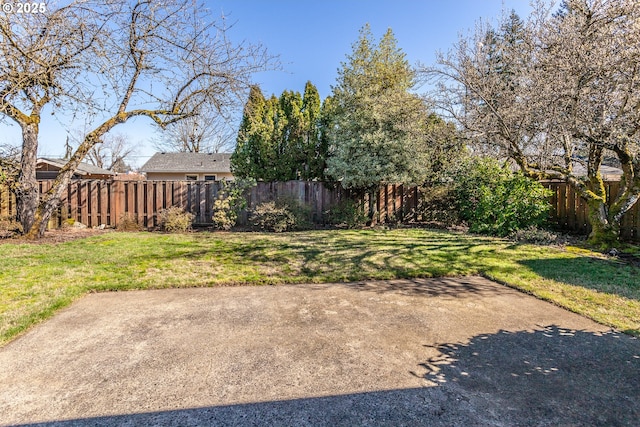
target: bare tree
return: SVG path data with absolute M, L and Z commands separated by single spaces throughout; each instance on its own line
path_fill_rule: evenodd
M 135 117 L 148 117 L 161 127 L 197 115 L 202 105 L 222 110 L 236 102 L 236 97 L 246 92 L 253 73 L 273 64 L 263 48 L 242 43 L 234 44 L 228 39 L 225 23 L 213 21 L 202 5 L 192 1 L 168 0 L 72 0 L 56 5 L 50 2 L 42 13 L 0 15 L 0 113 L 18 123 L 22 129 L 21 169 L 16 188 L 18 217 L 28 238 L 36 238 L 44 233 L 48 219 L 58 203 L 65 186 L 84 157 L 112 128 Z M 62 169 L 49 192 L 40 199 L 35 174 L 40 116 L 45 105 L 50 105 L 56 113 L 83 114 L 92 119 L 91 129 Z
M 87 161 L 95 166 L 118 173 L 122 173 L 127 172 L 127 162 L 131 156 L 137 152 L 135 148 L 125 135 L 118 133 L 114 134 L 107 134 L 102 138 L 102 142 L 91 147 L 86 156 Z
M 158 135 L 154 144 L 155 148 L 164 152 L 190 152 L 215 153 L 227 151 L 232 148 L 237 132 L 229 123 L 229 118 L 222 116 L 219 112 L 208 109 L 202 109 L 198 114 L 170 124 L 158 130 Z
M 452 116 L 463 126 L 474 146 L 494 155 L 512 159 L 518 164 L 525 175 L 538 179 L 562 179 L 572 185 L 588 202 L 592 231 L 590 239 L 595 244 L 613 245 L 619 237 L 621 218 L 640 198 L 640 53 L 640 4 L 632 0 L 566 0 L 555 14 L 547 2 L 538 1 L 532 14 L 525 23 L 512 14 L 505 18 L 498 29 L 480 25 L 473 36 L 461 39 L 447 55 L 440 55 L 437 65 L 423 70 L 438 82 L 438 91 L 433 94 L 434 102 Z M 607 194 L 600 170 L 605 155 L 617 158 L 623 170 L 620 194 Z M 586 174 L 578 173 L 579 169 L 586 169 Z
M 18 147 L 8 144 L 0 144 L 0 185 L 8 185 L 10 189 L 15 185 L 19 173 L 20 157 L 20 152 Z

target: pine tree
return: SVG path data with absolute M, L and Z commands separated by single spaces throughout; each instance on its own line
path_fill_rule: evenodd
M 323 125 L 320 97 L 316 88 L 310 81 L 306 83 L 304 96 L 295 91 L 284 91 L 278 99 L 274 96 L 266 100 L 257 86 L 253 88 L 247 102 L 238 135 L 236 149 L 231 159 L 232 170 L 239 178 L 252 178 L 262 181 L 284 181 L 298 179 L 312 180 L 324 178 L 328 143 L 321 129 Z
M 234 175 L 239 178 L 256 178 L 258 171 L 264 167 L 263 157 L 264 147 L 264 114 L 266 107 L 266 101 L 259 87 L 254 85 L 250 89 L 249 97 L 243 111 L 243 115 L 236 142 L 236 147 L 231 157 L 231 169 Z
M 380 183 L 420 183 L 424 178 L 424 153 L 421 149 L 424 145 L 424 123 L 427 111 L 421 100 L 409 91 L 414 85 L 415 77 L 413 71 L 390 29 L 385 34 L 377 45 L 371 34 L 370 28 L 367 24 L 360 32 L 359 40 L 353 45 L 353 52 L 342 65 L 333 94 L 334 112 L 329 134 L 332 152 L 327 162 L 329 175 L 341 183 L 344 188 L 350 188 L 369 193 L 372 201 Z
M 282 181 L 298 179 L 300 175 L 301 163 L 304 159 L 302 145 L 304 126 L 304 120 L 302 112 L 303 101 L 299 92 L 288 91 L 284 91 L 280 97 L 279 102 L 282 118 L 283 127 L 280 136 L 278 155 L 278 175 L 277 179 Z
M 302 141 L 303 166 L 300 175 L 303 180 L 323 179 L 327 152 L 326 145 L 321 142 L 321 103 L 319 94 L 316 88 L 309 80 L 305 86 L 302 102 L 303 128 Z

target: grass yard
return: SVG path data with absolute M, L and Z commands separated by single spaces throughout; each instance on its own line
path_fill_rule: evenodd
M 564 249 L 516 244 L 507 240 L 420 229 L 397 229 L 393 230 L 327 230 L 279 234 L 253 233 L 193 233 L 187 234 L 109 233 L 59 244 L 21 244 L 7 243 L 0 245 L 0 344 L 4 343 L 87 292 L 179 287 L 337 282 L 377 279 L 448 276 L 481 275 L 529 293 L 628 333 L 640 336 L 640 268 L 622 264 L 585 250 L 571 247 Z

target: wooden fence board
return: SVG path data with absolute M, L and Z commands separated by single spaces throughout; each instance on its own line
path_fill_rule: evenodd
M 135 191 L 135 213 L 136 219 L 139 224 L 144 225 L 145 221 L 145 205 L 144 184 L 143 186 L 144 181 L 136 181 L 134 185 Z
M 144 185 L 145 195 L 145 214 L 143 226 L 149 229 L 154 226 L 154 201 L 153 203 L 155 193 L 153 189 L 155 182 L 153 181 L 145 181 Z
M 100 225 L 104 224 L 105 226 L 111 224 L 109 223 L 108 212 L 109 188 L 109 183 L 104 181 L 98 181 L 99 197 L 98 201 L 99 207 L 99 221 Z
M 210 225 L 215 201 L 223 183 L 204 181 L 86 181 L 77 180 L 70 183 L 62 195 L 59 210 L 49 227 L 59 227 L 69 217 L 93 227 L 103 224 L 115 227 L 122 216 L 128 214 L 150 229 L 158 225 L 158 210 L 172 206 L 178 206 L 196 215 L 198 223 Z M 255 208 L 258 204 L 284 197 L 296 199 L 310 208 L 310 220 L 321 224 L 325 219 L 325 213 L 343 199 L 354 199 L 366 213 L 370 202 L 368 195 L 357 197 L 354 192 L 336 188 L 329 188 L 320 182 L 291 181 L 278 183 L 259 183 L 248 192 L 247 203 L 249 209 Z M 586 201 L 564 182 L 544 182 L 544 186 L 553 192 L 549 199 L 551 204 L 550 223 L 560 229 L 588 234 L 590 228 Z M 422 220 L 423 194 L 429 193 L 416 187 L 407 187 L 400 185 L 388 185 L 378 188 L 376 221 L 383 222 L 393 220 L 408 222 Z M 623 218 L 621 235 L 624 239 L 640 241 L 640 202 L 636 204 Z M 0 191 L 0 216 L 15 216 L 15 198 L 4 186 Z M 609 195 L 616 196 L 619 189 L 618 182 L 607 182 L 605 188 Z M 40 191 L 45 192 L 50 188 L 51 181 L 41 181 L 39 185 Z M 243 212 L 239 218 L 246 223 L 247 213 Z
M 90 200 L 89 207 L 89 222 L 87 225 L 90 227 L 94 227 L 98 226 L 98 196 L 99 192 L 97 182 L 95 181 L 90 181 L 88 184 L 88 188 Z
M 80 183 L 78 187 L 79 187 L 78 196 L 79 197 L 78 204 L 80 213 L 79 217 L 79 221 L 83 224 L 87 225 L 89 221 L 88 210 L 89 199 L 88 196 L 88 184 L 86 181 Z

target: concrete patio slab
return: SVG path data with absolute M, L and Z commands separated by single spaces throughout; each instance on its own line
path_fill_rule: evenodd
M 0 425 L 292 425 L 637 425 L 640 415 L 640 341 L 522 293 L 478 277 L 364 282 L 345 284 L 204 288 L 90 294 L 0 350 Z

